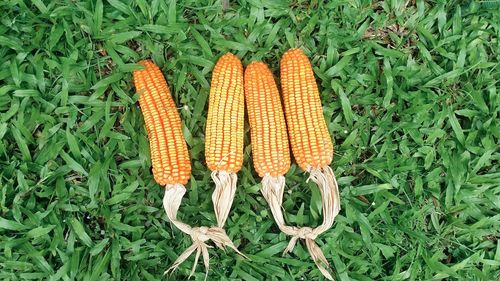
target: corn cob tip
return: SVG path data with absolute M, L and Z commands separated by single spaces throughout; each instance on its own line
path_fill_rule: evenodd
M 152 60 L 148 59 L 143 59 L 145 60 L 141 60 L 137 62 L 139 64 L 147 68 L 150 67 L 157 67 L 157 66 Z
M 161 70 L 152 60 L 148 59 L 144 59 L 137 62 L 137 64 L 138 64 L 144 67 L 143 69 L 136 70 L 135 69 L 134 74 L 141 75 L 149 70 L 150 71 L 161 71 Z
M 246 69 L 256 67 L 267 67 L 267 64 L 261 61 L 254 61 L 250 62 L 247 66 Z
M 258 76 L 269 73 L 272 75 L 272 72 L 267 64 L 261 61 L 253 61 L 245 67 L 245 75 L 255 74 L 257 73 L 260 75 Z
M 253 61 L 245 67 L 245 73 L 244 71 L 245 79 L 245 80 L 249 78 L 250 75 L 257 75 L 255 74 L 260 73 L 263 71 L 270 72 L 270 71 L 267 65 L 261 61 Z
M 302 50 L 298 48 L 292 48 L 288 50 L 283 54 L 282 59 L 286 57 L 287 56 L 306 56 L 303 50 Z
M 229 52 L 227 53 L 226 53 L 219 58 L 219 61 L 226 61 L 234 63 L 237 63 L 241 65 L 241 60 L 235 55 Z

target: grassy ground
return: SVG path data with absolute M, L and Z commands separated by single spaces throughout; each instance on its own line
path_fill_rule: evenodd
M 186 280 L 194 258 L 190 258 L 174 275 L 162 276 L 163 272 L 190 243 L 190 239 L 169 223 L 161 206 L 162 189 L 153 181 L 150 171 L 148 142 L 130 76 L 137 60 L 150 57 L 162 67 L 180 109 L 193 164 L 193 174 L 178 217 L 194 226 L 215 224 L 210 195 L 214 185 L 204 162 L 204 131 L 211 70 L 217 58 L 225 52 L 234 52 L 245 62 L 264 59 L 278 75 L 278 58 L 290 47 L 301 47 L 313 61 L 328 124 L 334 139 L 336 151 L 333 166 L 341 186 L 342 210 L 333 228 L 317 240 L 333 267 L 337 280 L 499 280 L 500 257 L 500 225 L 499 82 L 500 16 L 498 3 L 461 1 L 389 1 L 385 2 L 357 1 L 177 1 L 173 0 L 105 1 L 5 0 L 0 3 L 0 280 L 160 280 Z M 250 260 L 240 258 L 231 251 L 211 250 L 210 280 L 323 280 L 302 243 L 289 255 L 281 256 L 289 239 L 277 229 L 259 189 L 260 180 L 251 167 L 251 148 L 247 133 L 244 163 L 233 209 L 225 229 Z M 289 224 L 316 225 L 322 220 L 318 189 L 304 181 L 307 176 L 294 165 L 287 175 L 288 186 L 284 206 Z M 203 280 L 203 270 L 200 266 L 194 279 Z

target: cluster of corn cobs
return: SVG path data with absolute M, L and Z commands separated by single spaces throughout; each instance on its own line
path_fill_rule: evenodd
M 261 177 L 275 179 L 285 175 L 291 165 L 290 146 L 298 166 L 308 172 L 329 168 L 333 155 L 333 144 L 323 114 L 319 93 L 311 65 L 305 54 L 299 49 L 291 49 L 284 54 L 280 63 L 281 97 L 272 73 L 264 62 L 251 62 L 244 71 L 241 61 L 234 55 L 229 53 L 222 56 L 217 62 L 212 75 L 205 140 L 205 155 L 208 168 L 215 172 L 237 173 L 241 169 L 243 162 L 244 111 L 246 106 L 250 125 L 251 141 L 254 168 Z M 150 61 L 140 61 L 145 69 L 134 72 L 134 83 L 140 96 L 139 101 L 149 136 L 154 179 L 161 185 L 186 184 L 190 178 L 191 168 L 187 146 L 182 133 L 181 120 L 176 106 L 171 96 L 166 82 L 159 68 Z

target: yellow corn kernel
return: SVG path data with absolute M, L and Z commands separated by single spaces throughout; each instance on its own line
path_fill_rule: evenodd
M 207 164 L 210 170 L 215 171 L 223 171 L 231 173 L 236 173 L 242 168 L 243 161 L 244 116 L 243 68 L 240 60 L 233 54 L 227 53 L 219 59 L 214 68 L 212 76 L 208 110 L 208 114 L 206 127 L 205 154 Z

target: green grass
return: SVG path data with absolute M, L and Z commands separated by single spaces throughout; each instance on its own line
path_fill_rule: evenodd
M 190 243 L 190 238 L 169 224 L 161 205 L 162 190 L 151 177 L 147 137 L 130 76 L 138 59 L 151 58 L 162 67 L 180 110 L 193 165 L 193 174 L 178 217 L 193 225 L 215 225 L 210 196 L 214 186 L 204 162 L 204 131 L 211 70 L 218 56 L 231 51 L 247 62 L 264 59 L 278 75 L 278 59 L 290 47 L 301 47 L 313 61 L 328 125 L 334 139 L 336 151 L 333 166 L 341 188 L 342 210 L 333 227 L 317 240 L 334 269 L 336 280 L 500 280 L 500 255 L 499 84 L 500 16 L 498 1 L 392 1 L 372 3 L 368 1 L 237 1 L 107 0 L 103 1 L 5 0 L 0 3 L 0 280 L 186 280 L 194 259 L 190 258 L 175 274 L 163 276 L 164 271 Z M 247 133 L 244 163 L 234 204 L 225 229 L 248 260 L 244 260 L 232 251 L 211 250 L 210 280 L 323 280 L 301 241 L 291 254 L 281 255 L 289 239 L 278 231 L 259 189 L 260 179 L 252 168 L 250 143 Z M 284 204 L 287 222 L 300 225 L 317 225 L 321 220 L 319 189 L 305 182 L 307 176 L 294 165 L 287 175 L 287 190 Z M 200 263 L 194 279 L 203 281 L 204 273 Z

